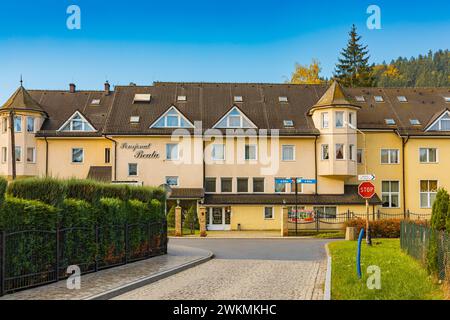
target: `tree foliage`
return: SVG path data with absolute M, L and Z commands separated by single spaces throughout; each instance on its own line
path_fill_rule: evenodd
M 433 204 L 432 211 L 432 215 L 430 223 L 432 228 L 436 230 L 444 230 L 446 226 L 446 222 L 448 214 L 450 197 L 448 193 L 445 189 L 442 188 L 437 191 L 436 199 Z
M 292 74 L 289 83 L 294 84 L 321 84 L 327 81 L 320 76 L 321 69 L 319 60 L 313 59 L 309 66 L 307 65 L 303 65 L 296 63 L 295 70 Z

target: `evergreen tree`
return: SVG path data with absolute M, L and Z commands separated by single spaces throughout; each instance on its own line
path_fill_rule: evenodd
M 445 189 L 439 189 L 437 193 L 436 198 L 433 204 L 432 210 L 432 214 L 430 223 L 432 228 L 436 230 L 444 230 L 445 228 L 448 216 L 449 206 L 450 197 L 448 193 Z
M 355 25 L 353 25 L 351 30 L 349 33 L 350 38 L 346 47 L 341 52 L 341 56 L 338 60 L 338 64 L 336 66 L 334 75 L 341 84 L 348 87 L 368 87 L 373 86 L 372 66 L 368 64 L 370 57 L 368 53 L 367 46 L 363 46 L 360 42 L 362 36 L 359 36 Z
M 193 204 L 189 209 L 186 215 L 183 223 L 183 227 L 187 229 L 191 229 L 191 225 L 192 227 L 193 225 L 194 229 L 199 229 L 199 226 L 196 212 L 196 208 Z
M 175 205 L 173 205 L 170 209 L 167 215 L 167 226 L 171 228 L 175 228 Z

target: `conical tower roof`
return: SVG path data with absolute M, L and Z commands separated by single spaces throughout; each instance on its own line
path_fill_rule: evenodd
M 4 109 L 20 111 L 20 110 L 27 111 L 33 111 L 40 112 L 46 114 L 46 113 L 43 109 L 38 102 L 35 101 L 24 87 L 20 86 L 14 93 L 6 102 L 0 109 L 0 110 L 4 110 Z
M 335 80 L 315 105 L 309 110 L 310 114 L 314 109 L 319 108 L 334 106 L 346 107 L 361 108 L 360 106 L 356 104 L 349 101 L 346 96 L 340 84 Z

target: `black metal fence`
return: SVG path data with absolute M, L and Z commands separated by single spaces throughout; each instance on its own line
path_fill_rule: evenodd
M 93 272 L 167 253 L 167 225 L 166 220 L 132 224 L 93 226 L 82 226 L 62 229 L 56 228 L 52 230 L 26 230 L 0 231 L 0 296 L 16 291 L 58 281 L 69 276 L 66 272 L 68 267 L 72 265 L 78 266 L 82 274 Z
M 288 217 L 288 226 L 289 234 L 294 235 L 298 235 L 304 233 L 341 230 L 346 222 L 357 218 L 366 219 L 368 214 L 364 213 L 357 213 L 350 211 L 333 214 L 317 212 L 313 212 L 309 215 L 301 217 L 293 212 L 289 212 Z M 427 221 L 431 218 L 431 214 L 416 214 L 408 211 L 404 213 L 395 214 L 378 211 L 370 212 L 368 216 L 370 221 L 390 219 L 415 220 Z
M 410 221 L 403 221 L 401 224 L 401 229 L 400 240 L 401 248 L 408 254 L 423 264 L 441 280 L 449 280 L 450 270 L 450 236 L 447 232 L 434 230 L 428 226 L 414 223 Z

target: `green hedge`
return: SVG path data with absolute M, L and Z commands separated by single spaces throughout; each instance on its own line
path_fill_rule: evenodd
M 39 200 L 47 204 L 55 206 L 60 206 L 62 203 L 66 195 L 66 185 L 59 180 L 51 178 L 26 178 L 28 179 L 15 180 L 9 184 L 7 190 L 7 194 L 14 197 L 31 200 Z
M 0 177 L 0 205 L 2 204 L 5 198 L 5 195 L 8 184 L 7 180 L 3 177 Z

